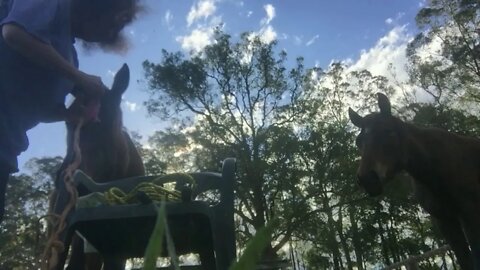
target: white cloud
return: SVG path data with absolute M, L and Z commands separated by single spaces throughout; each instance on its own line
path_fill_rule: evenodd
M 254 32 L 253 35 L 258 36 L 259 36 L 262 42 L 266 43 L 270 43 L 275 40 L 276 40 L 278 35 L 275 30 L 270 24 L 270 22 L 274 19 L 276 15 L 274 6 L 270 4 L 268 4 L 264 6 L 264 8 L 266 13 L 266 17 L 261 20 L 260 25 L 261 23 L 261 27 L 258 32 Z
M 109 69 L 108 71 L 107 69 L 107 74 L 112 77 L 114 77 L 116 73 L 115 71 Z
M 173 18 L 174 17 L 170 10 L 167 10 L 165 13 L 164 18 L 164 22 L 167 27 L 169 31 L 172 31 L 174 28 L 172 24 Z
M 170 24 L 173 18 L 173 15 L 170 10 L 167 10 L 164 17 L 166 23 L 169 24 Z
M 131 112 L 134 112 L 138 110 L 139 108 L 138 104 L 134 102 L 131 102 L 127 100 L 124 100 L 124 104 L 127 109 Z
M 252 17 L 251 16 L 253 13 L 253 11 L 248 11 L 246 16 L 248 17 Z
M 266 27 L 262 28 L 260 32 L 259 33 L 260 37 L 263 42 L 268 44 L 277 39 L 277 34 L 271 25 L 267 25 Z
M 317 35 L 316 35 L 309 40 L 306 44 L 306 46 L 310 46 L 314 44 L 315 42 L 319 37 L 318 33 Z
M 211 44 L 212 40 L 213 32 L 213 28 L 197 28 L 192 31 L 189 35 L 185 36 L 180 36 L 176 38 L 176 41 L 180 43 L 182 48 L 187 51 L 197 53 L 203 50 L 203 48 Z
M 191 7 L 190 11 L 187 16 L 187 20 L 188 26 L 190 26 L 196 21 L 203 18 L 207 18 L 213 14 L 214 14 L 216 10 L 215 1 L 213 0 L 200 0 L 202 1 L 196 3 L 195 5 Z
M 268 24 L 274 19 L 276 15 L 275 8 L 273 5 L 269 4 L 268 4 L 264 6 L 264 8 L 267 14 L 267 17 L 263 19 L 262 18 L 261 24 Z
M 170 25 L 171 22 L 172 24 L 173 16 L 173 15 L 171 11 L 169 10 L 168 9 L 165 13 L 164 19 L 166 24 L 169 25 Z
M 385 22 L 387 25 L 391 25 L 393 24 L 398 25 L 400 21 L 405 15 L 405 13 L 404 12 L 400 12 L 396 14 L 395 18 L 390 17 L 385 20 Z
M 401 26 L 396 26 L 384 36 L 378 40 L 374 47 L 367 50 L 362 50 L 360 58 L 351 64 L 347 70 L 348 71 L 360 70 L 365 69 L 369 71 L 374 75 L 386 76 L 393 84 L 392 86 L 405 91 L 415 96 L 417 100 L 426 101 L 432 101 L 431 96 L 424 91 L 417 85 L 413 85 L 409 83 L 409 77 L 406 68 L 408 61 L 406 50 L 408 43 L 413 39 L 412 35 L 407 32 L 406 25 Z M 441 39 L 433 39 L 429 45 L 419 48 L 417 54 L 421 60 L 427 61 L 432 60 L 446 60 L 441 56 L 442 44 Z M 451 33 L 453 31 L 447 30 Z
M 374 75 L 380 75 L 385 76 L 390 79 L 394 79 L 392 77 L 390 66 L 393 67 L 396 73 L 396 78 L 400 81 L 407 81 L 408 77 L 405 67 L 407 63 L 406 49 L 408 42 L 412 40 L 412 36 L 407 33 L 406 26 L 404 25 L 395 27 L 383 37 L 378 40 L 374 47 L 367 50 L 362 50 L 361 53 L 360 58 L 349 67 L 349 70 L 358 70 L 367 69 Z
M 217 9 L 215 3 L 219 0 L 201 0 L 192 6 L 187 18 L 187 24 L 189 28 L 196 21 L 195 27 L 189 33 L 182 36 L 177 36 L 175 40 L 181 44 L 182 49 L 195 54 L 200 53 L 204 48 L 212 43 L 215 28 L 224 26 L 221 16 L 214 16 Z M 198 21 L 202 18 L 206 20 L 200 23 Z

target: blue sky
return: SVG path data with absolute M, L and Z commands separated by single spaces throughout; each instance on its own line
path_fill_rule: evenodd
M 254 31 L 266 41 L 276 38 L 279 42 L 278 48 L 287 50 L 289 59 L 293 60 L 298 56 L 304 56 L 307 68 L 316 65 L 326 69 L 333 60 L 340 60 L 348 63 L 354 68 L 366 68 L 375 74 L 388 76 L 387 67 L 392 62 L 402 78 L 406 75 L 403 71 L 405 61 L 404 49 L 407 43 L 418 30 L 415 25 L 414 18 L 419 9 L 425 4 L 425 0 L 287 0 L 280 1 L 245 0 L 142 0 L 148 11 L 125 30 L 131 42 L 131 49 L 123 55 L 115 55 L 98 50 L 86 52 L 79 46 L 78 50 L 81 70 L 101 77 L 107 86 L 111 85 L 114 73 L 124 62 L 130 66 L 131 74 L 130 86 L 124 96 L 123 106 L 125 126 L 130 130 L 138 132 L 146 137 L 170 124 L 148 116 L 142 104 L 148 97 L 145 92 L 146 86 L 143 75 L 142 62 L 147 59 L 154 62 L 159 61 L 161 48 L 170 51 L 182 51 L 199 50 L 210 42 L 213 28 L 222 22 L 224 31 L 235 37 L 246 31 Z M 33 157 L 64 155 L 66 146 L 64 123 L 41 124 L 28 132 L 30 143 L 30 148 L 19 157 L 19 161 L 21 172 L 25 162 Z

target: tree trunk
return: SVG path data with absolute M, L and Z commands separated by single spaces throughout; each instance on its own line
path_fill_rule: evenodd
M 354 250 L 356 258 L 356 265 L 358 270 L 364 270 L 363 261 L 363 255 L 361 243 L 359 233 L 357 221 L 355 213 L 355 208 L 350 205 L 348 205 L 348 209 L 350 221 L 351 222 L 352 240 L 354 248 Z
M 379 231 L 380 240 L 381 242 L 382 254 L 384 262 L 386 265 L 390 265 L 392 263 L 391 262 L 388 250 L 388 238 L 387 240 L 384 234 L 385 231 L 381 220 L 379 219 L 377 219 L 377 223 Z M 382 207 L 380 203 L 378 203 L 376 209 L 376 213 L 378 217 L 380 217 L 381 211 L 381 207 Z
M 333 218 L 332 209 L 327 205 L 329 204 L 323 204 L 327 206 L 326 208 L 327 218 L 329 235 L 329 248 L 331 249 L 333 257 L 334 267 L 335 270 L 343 269 L 342 258 L 338 241 L 337 243 L 336 235 L 335 222 Z
M 389 248 L 393 261 L 397 262 L 402 260 L 400 252 L 398 248 L 398 240 L 395 229 L 393 226 L 393 221 L 394 223 L 393 216 L 390 220 L 390 226 L 387 225 L 387 232 L 388 238 Z
M 343 216 L 342 209 L 343 208 L 339 207 L 339 211 L 337 224 L 336 229 L 337 227 L 337 232 L 339 236 L 342 247 L 346 259 L 347 265 L 348 270 L 353 270 L 353 265 L 348 245 L 347 240 L 343 232 Z
M 293 269 L 291 270 L 297 270 L 297 266 L 296 253 L 293 248 L 291 241 L 289 241 L 290 255 L 293 267 Z
M 406 259 L 403 255 L 399 247 L 398 242 L 398 229 L 397 231 L 395 225 L 397 214 L 399 211 L 397 206 L 393 205 L 390 203 L 389 207 L 390 219 L 390 226 L 388 226 L 388 230 L 387 232 L 389 239 L 390 245 L 389 245 L 393 260 L 396 261 L 400 261 L 404 259 Z

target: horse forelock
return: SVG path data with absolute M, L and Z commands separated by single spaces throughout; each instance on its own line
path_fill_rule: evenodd
M 402 130 L 403 130 L 405 122 L 397 117 L 390 115 L 386 115 L 377 112 L 366 115 L 363 120 L 362 132 L 369 131 L 373 132 L 384 129 L 390 129 L 399 132 L 398 136 L 403 134 Z

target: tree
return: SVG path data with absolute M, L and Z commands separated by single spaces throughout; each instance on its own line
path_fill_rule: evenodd
M 50 158 L 46 157 L 44 158 L 35 158 L 29 161 L 27 166 L 31 173 L 11 176 L 9 181 L 7 190 L 6 211 L 5 219 L 0 226 L 0 269 L 36 269 L 40 268 L 39 260 L 43 251 L 43 245 L 46 240 L 46 226 L 44 220 L 40 219 L 48 212 L 48 201 L 50 193 L 53 189 L 53 185 L 57 169 L 59 168 L 63 158 L 59 157 Z
M 187 136 L 170 128 L 165 131 L 158 131 L 148 138 L 148 140 L 144 146 L 140 141 L 143 137 L 139 134 L 135 133 L 131 134 L 136 147 L 142 158 L 146 171 L 146 175 L 161 175 L 161 174 L 178 172 L 187 168 L 189 147 L 189 144 Z
M 435 106 L 431 104 L 415 103 L 410 105 L 411 108 L 416 111 L 415 115 L 412 121 L 417 124 L 424 126 L 440 128 L 460 135 L 475 137 L 480 133 L 480 119 L 477 117 L 461 110 L 447 107 L 445 106 Z
M 275 253 L 286 243 L 296 227 L 291 225 L 297 222 L 296 218 L 305 206 L 300 198 L 302 194 L 298 187 L 299 173 L 295 168 L 295 156 L 298 150 L 292 125 L 295 119 L 303 116 L 300 97 L 306 94 L 303 84 L 309 72 L 304 69 L 302 58 L 297 59 L 295 67 L 289 70 L 285 66 L 287 56 L 285 52 L 275 55 L 275 42 L 267 44 L 262 42 L 259 37 L 249 34 L 242 35 L 238 43 L 231 43 L 231 37 L 224 33 L 217 31 L 214 44 L 206 47 L 203 54 L 188 58 L 180 53 L 170 53 L 163 51 L 162 63 L 156 64 L 146 61 L 144 65 L 149 83 L 151 98 L 146 104 L 150 113 L 165 118 L 169 116 L 182 127 L 192 123 L 189 133 L 195 153 L 204 153 L 195 160 L 211 167 L 227 154 L 234 155 L 238 160 L 238 170 L 239 180 L 235 190 L 238 200 L 237 213 L 240 218 L 240 240 L 251 237 L 252 231 L 261 228 L 273 217 L 281 217 L 283 223 L 276 233 L 276 242 L 270 246 L 266 254 L 266 258 L 275 257 Z
M 452 102 L 467 101 L 476 103 L 480 102 L 480 94 L 478 90 L 480 85 L 480 45 L 479 40 L 480 26 L 480 3 L 475 0 L 430 0 L 427 6 L 421 9 L 416 17 L 417 24 L 422 30 L 409 45 L 407 51 L 410 63 L 410 77 L 413 84 L 420 86 L 433 97 L 435 102 L 444 104 Z

